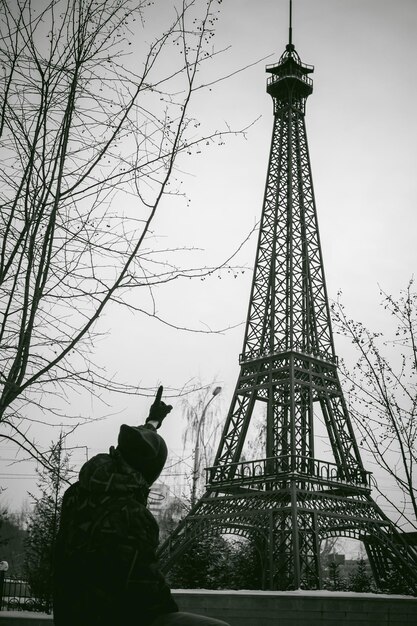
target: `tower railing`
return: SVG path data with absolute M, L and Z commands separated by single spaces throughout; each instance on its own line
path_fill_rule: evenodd
M 267 64 L 265 67 L 266 72 L 270 72 L 278 68 L 281 70 L 282 66 L 291 59 L 295 63 L 305 72 L 310 73 L 314 71 L 314 66 L 310 64 L 302 63 L 298 55 L 299 54 L 286 55 L 284 54 L 278 63 Z
M 239 355 L 239 364 L 242 364 L 248 361 L 266 357 L 272 357 L 284 355 L 291 353 L 297 354 L 301 356 L 305 356 L 327 362 L 330 362 L 338 366 L 338 357 L 328 352 L 316 351 L 318 350 L 308 351 L 301 346 L 296 345 L 293 349 L 288 348 L 288 349 L 277 350 L 273 352 L 263 349 L 249 349 Z
M 220 486 L 249 486 L 258 490 L 264 490 L 267 484 L 274 482 L 279 482 L 290 476 L 331 486 L 356 486 L 370 491 L 372 473 L 359 468 L 350 468 L 345 472 L 335 463 L 300 455 L 282 455 L 279 456 L 222 465 L 206 468 L 206 476 L 207 486 L 213 487 Z
M 278 75 L 274 75 L 270 76 L 267 80 L 267 86 L 274 84 L 284 79 L 288 79 L 289 78 L 299 80 L 311 87 L 313 83 L 312 79 L 300 72 L 299 72 L 292 69 L 287 71 L 283 71 Z

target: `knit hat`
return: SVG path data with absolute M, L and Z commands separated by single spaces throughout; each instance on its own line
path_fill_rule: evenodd
M 146 424 L 146 425 L 134 427 L 123 424 L 120 429 L 118 440 L 118 449 L 126 462 L 135 469 L 141 472 L 146 481 L 150 486 L 158 478 L 164 466 L 167 456 L 167 447 L 164 440 L 156 431 L 153 426 Z

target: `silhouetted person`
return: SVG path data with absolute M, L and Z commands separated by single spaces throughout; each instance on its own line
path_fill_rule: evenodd
M 167 448 L 164 440 L 156 431 L 172 408 L 161 400 L 163 388 L 160 387 L 145 424 L 137 427 L 121 425 L 117 448 L 111 447 L 109 453 L 96 455 L 81 468 L 78 482 L 69 487 L 63 498 L 60 526 L 56 544 L 54 586 L 54 626 L 228 626 L 225 622 L 191 614 L 179 612 L 169 588 L 157 566 L 156 552 L 159 532 L 157 522 L 146 506 L 149 488 L 161 473 L 167 457 Z

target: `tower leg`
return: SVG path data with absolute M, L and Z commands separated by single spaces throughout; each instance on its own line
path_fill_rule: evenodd
M 291 484 L 291 499 L 292 521 L 292 555 L 294 562 L 294 577 L 293 581 L 294 589 L 299 589 L 301 585 L 301 575 L 300 542 L 297 509 L 297 486 L 294 480 Z
M 315 511 L 310 513 L 300 513 L 298 522 L 300 538 L 300 557 L 301 573 L 300 588 L 317 589 L 321 588 L 320 556 L 319 551 L 319 544 L 317 515 Z

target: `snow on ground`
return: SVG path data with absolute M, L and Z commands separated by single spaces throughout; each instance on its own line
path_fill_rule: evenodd
M 407 599 L 417 601 L 417 597 L 405 595 L 366 593 L 361 593 L 350 591 L 309 590 L 304 590 L 300 589 L 292 591 L 273 591 L 251 590 L 218 590 L 196 589 L 172 589 L 172 593 L 187 594 L 213 594 L 226 595 L 230 594 L 239 595 L 289 596 L 324 597 L 340 598 L 347 597 L 383 599 Z

